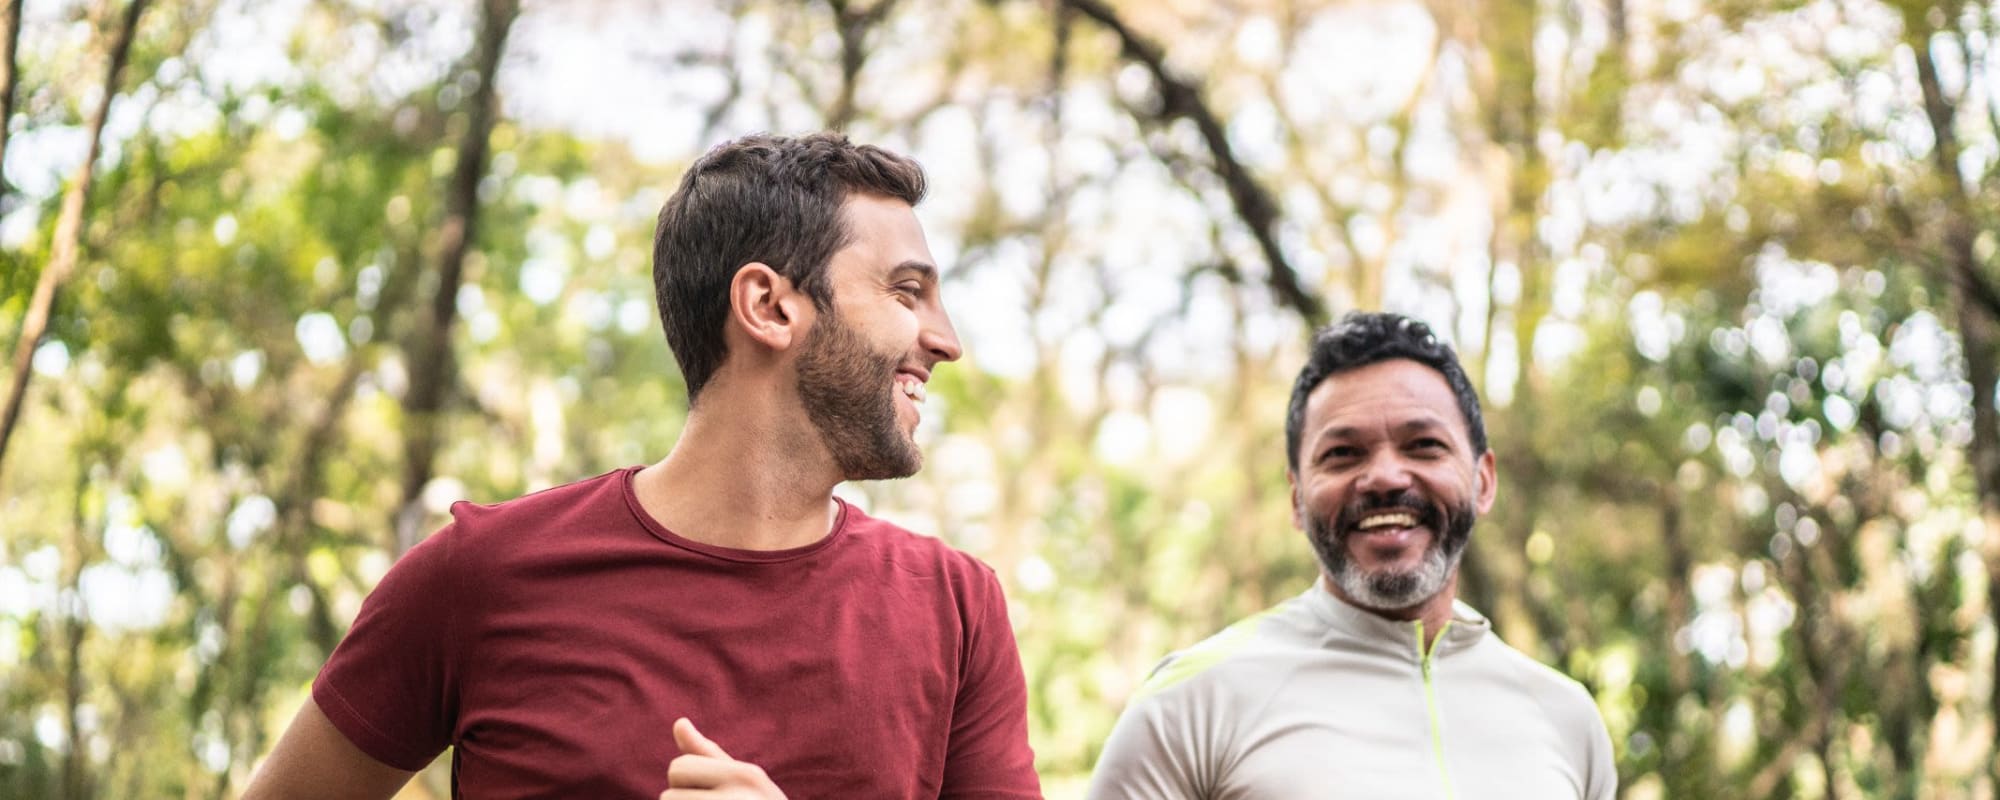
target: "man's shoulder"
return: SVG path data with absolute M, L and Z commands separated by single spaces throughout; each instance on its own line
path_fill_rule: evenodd
M 882 562 L 908 572 L 933 575 L 959 580 L 998 581 L 994 570 L 983 561 L 936 536 L 919 533 L 890 520 L 874 516 L 843 499 L 846 534 L 862 546 L 877 551 Z
M 512 537 L 526 531 L 545 529 L 600 528 L 607 514 L 616 514 L 626 506 L 623 500 L 630 468 L 623 468 L 592 477 L 535 491 L 507 500 L 489 503 L 458 500 L 450 506 L 451 523 L 440 533 L 448 534 L 461 543 L 497 535 Z
M 1240 702 L 1245 695 L 1270 693 L 1283 684 L 1283 676 L 1297 668 L 1303 655 L 1311 650 L 1308 612 L 1297 597 L 1240 620 L 1192 646 L 1168 655 L 1154 668 L 1135 695 L 1135 702 L 1156 698 L 1168 702 L 1200 696 L 1226 696 Z
M 536 490 L 510 499 L 486 503 L 463 500 L 455 501 L 450 508 L 454 517 L 535 514 L 573 508 L 578 504 L 595 500 L 601 501 L 621 495 L 626 481 L 634 468 L 626 467 L 575 481 Z
M 1596 718 L 1598 714 L 1594 698 L 1582 683 L 1555 667 L 1537 660 L 1495 636 L 1489 636 L 1491 659 L 1511 677 L 1515 684 L 1528 694 L 1550 715 L 1566 721 L 1577 721 L 1586 716 Z

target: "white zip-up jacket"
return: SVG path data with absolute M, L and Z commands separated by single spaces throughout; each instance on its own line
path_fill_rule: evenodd
M 1335 798 L 1455 800 L 1612 799 L 1617 776 L 1609 736 L 1592 698 L 1580 684 L 1502 643 L 1486 619 L 1464 603 L 1455 603 L 1453 617 L 1425 653 L 1422 623 L 1387 620 L 1335 598 L 1322 581 L 1306 592 L 1162 660 L 1120 717 L 1099 760 L 1088 795 L 1093 800 L 1147 799 L 1264 800 Z

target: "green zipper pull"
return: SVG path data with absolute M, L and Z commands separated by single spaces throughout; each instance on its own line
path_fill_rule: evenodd
M 1423 620 L 1419 619 L 1412 622 L 1415 634 L 1415 644 L 1419 656 L 1420 668 L 1427 681 L 1428 680 L 1430 669 L 1431 645 L 1425 641 Z
M 1420 656 L 1420 668 L 1428 714 L 1434 755 L 1447 800 L 1454 800 L 1455 792 L 1446 760 L 1442 726 L 1442 717 L 1432 677 L 1432 658 L 1436 649 L 1437 640 L 1427 643 L 1424 637 L 1422 620 L 1416 620 L 1413 624 L 1416 635 L 1417 650 Z M 1437 639 L 1441 639 L 1452 624 L 1449 620 L 1440 628 Z

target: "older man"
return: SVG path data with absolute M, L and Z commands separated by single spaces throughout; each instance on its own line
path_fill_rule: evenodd
M 1615 794 L 1616 776 L 1609 737 L 1590 696 L 1578 683 L 1506 646 L 1477 612 L 1455 599 L 1458 565 L 1478 515 L 1489 510 L 1496 496 L 1496 462 L 1487 445 L 1477 397 L 1454 353 L 1419 322 L 1392 314 L 1353 314 L 1319 333 L 1292 393 L 1286 433 L 1294 516 L 1322 563 L 1322 578 L 1306 592 L 1162 661 L 1120 718 L 1101 757 L 1089 792 L 1092 798 L 1576 798 L 1606 800 Z

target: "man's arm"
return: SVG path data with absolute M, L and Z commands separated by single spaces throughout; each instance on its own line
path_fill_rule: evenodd
M 269 756 L 253 776 L 242 800 L 308 800 L 344 798 L 390 798 L 416 773 L 383 764 L 363 752 L 335 727 L 312 699 L 308 698 Z

